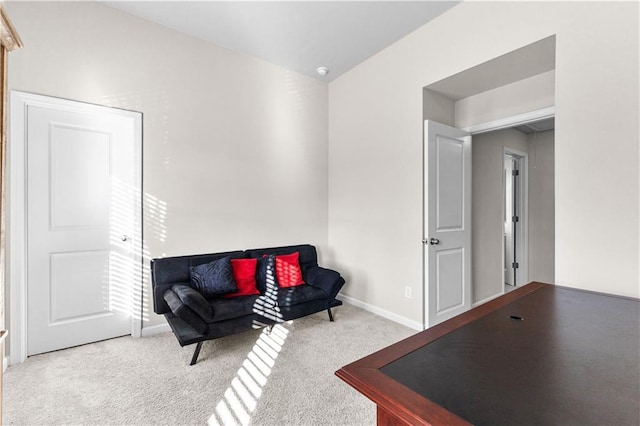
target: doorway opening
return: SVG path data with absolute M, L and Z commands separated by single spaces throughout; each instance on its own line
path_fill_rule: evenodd
M 554 117 L 547 118 L 497 130 L 473 135 L 473 215 L 472 230 L 473 264 L 472 271 L 475 306 L 532 281 L 554 283 L 555 257 L 554 153 Z
M 464 255 L 472 259 L 471 286 L 471 306 L 479 305 L 505 293 L 505 238 L 503 181 L 505 146 L 520 152 L 530 170 L 535 161 L 532 153 L 528 151 L 526 139 L 536 137 L 527 135 L 523 129 L 541 120 L 554 117 L 555 81 L 555 36 L 552 35 L 423 87 L 423 120 L 435 122 L 463 131 L 472 136 L 472 212 L 471 229 L 473 234 L 471 247 Z M 516 285 L 534 280 L 553 282 L 554 258 L 553 231 L 527 229 L 525 215 L 533 218 L 532 214 L 521 207 L 518 225 L 514 226 L 515 255 L 521 254 L 514 280 Z M 433 251 L 427 226 L 423 230 L 424 257 L 423 268 L 424 296 L 424 327 L 433 326 L 429 313 L 433 311 L 437 301 L 432 295 L 436 284 L 428 272 L 433 269 L 426 254 Z M 531 241 L 521 248 L 522 243 L 536 232 L 551 234 L 551 250 L 543 243 L 545 261 L 551 264 L 551 272 L 542 279 L 531 273 L 534 257 Z M 489 138 L 491 132 L 505 139 L 508 133 L 518 135 L 525 141 L 514 146 L 497 143 L 490 144 L 492 148 L 483 154 L 478 149 L 477 139 Z M 546 191 L 551 199 L 548 214 L 554 223 L 553 182 L 551 178 L 551 190 Z M 429 198 L 426 190 L 423 205 L 424 224 L 428 223 L 429 209 Z M 476 164 L 479 160 L 492 165 L 489 173 L 479 173 Z M 484 179 L 491 197 L 478 194 L 477 190 Z M 477 214 L 482 203 L 486 204 L 485 214 Z M 423 178 L 430 168 L 425 161 Z M 526 203 L 529 197 L 522 195 L 524 199 L 521 204 Z M 549 174 L 553 177 L 553 160 Z M 530 191 L 531 178 L 525 188 Z M 533 136 L 540 131 L 534 130 Z M 551 158 L 553 153 L 551 142 Z

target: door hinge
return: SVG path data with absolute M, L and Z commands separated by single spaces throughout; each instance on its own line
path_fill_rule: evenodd
M 512 222 L 516 223 L 519 222 L 519 216 L 513 216 L 512 218 Z
M 517 262 L 513 262 L 512 264 L 512 268 L 514 269 L 518 269 L 519 268 L 519 264 Z
M 519 170 L 512 170 L 512 176 L 519 176 Z

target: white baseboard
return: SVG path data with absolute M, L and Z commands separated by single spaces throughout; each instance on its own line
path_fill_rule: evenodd
M 422 324 L 414 321 L 407 318 L 369 304 L 345 295 L 339 294 L 337 298 L 348 304 L 359 308 L 408 327 L 415 330 L 420 331 L 424 329 Z
M 164 323 L 164 324 L 155 325 L 153 326 L 143 327 L 141 332 L 141 336 L 143 337 L 147 337 L 158 334 L 169 332 L 171 331 L 171 329 L 168 323 Z

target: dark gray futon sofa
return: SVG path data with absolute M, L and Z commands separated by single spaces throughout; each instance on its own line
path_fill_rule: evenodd
M 338 272 L 318 266 L 316 248 L 311 245 L 290 246 L 152 259 L 151 265 L 154 312 L 164 315 L 181 346 L 197 344 L 190 365 L 196 363 L 203 341 L 210 340 L 274 324 L 327 310 L 330 321 L 334 320 L 330 309 L 343 303 L 335 298 L 345 282 Z M 226 257 L 233 259 L 257 259 L 256 282 L 259 294 L 235 297 L 215 296 L 204 296 L 192 279 L 193 268 Z M 304 284 L 282 289 L 278 284 L 274 260 L 276 256 L 295 254 L 299 252 L 299 264 Z

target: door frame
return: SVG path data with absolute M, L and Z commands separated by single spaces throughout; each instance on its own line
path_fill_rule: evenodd
M 503 160 L 502 165 L 504 168 L 505 157 L 509 155 L 516 159 L 518 163 L 520 174 L 518 186 L 517 202 L 520 209 L 519 218 L 519 222 L 520 226 L 516 227 L 516 244 L 517 252 L 521 254 L 517 258 L 520 265 L 517 277 L 521 284 L 514 283 L 514 286 L 524 285 L 528 283 L 528 195 L 528 154 L 511 148 L 503 147 Z M 503 179 L 502 186 L 502 203 L 504 203 L 505 195 L 505 183 Z M 504 265 L 505 254 L 504 243 L 502 249 L 502 265 Z M 505 293 L 503 283 L 501 295 Z M 502 207 L 503 215 L 503 223 L 505 222 L 504 211 Z M 503 276 L 505 271 L 501 271 Z
M 544 108 L 524 113 L 506 117 L 491 121 L 468 126 L 461 128 L 461 130 L 467 131 L 473 135 L 500 130 L 546 119 L 555 117 L 555 106 L 554 106 Z
M 134 151 L 138 159 L 134 163 L 134 173 L 135 185 L 139 192 L 139 196 L 135 198 L 135 212 L 134 227 L 132 238 L 135 244 L 133 250 L 136 261 L 139 265 L 139 276 L 136 282 L 140 296 L 134 299 L 140 301 L 139 312 L 131 314 L 131 334 L 133 338 L 141 337 L 143 302 L 143 271 L 144 266 L 142 238 L 142 113 L 98 105 L 29 93 L 17 91 L 10 91 L 10 117 L 8 153 L 9 166 L 8 219 L 8 245 L 7 243 L 9 294 L 9 325 L 11 332 L 9 339 L 9 365 L 23 362 L 27 357 L 27 231 L 26 227 L 27 211 L 26 198 L 27 182 L 27 149 L 25 137 L 27 107 L 32 106 L 59 108 L 71 112 L 101 111 L 105 108 L 134 118 L 136 130 Z
M 506 117 L 491 121 L 465 127 L 463 130 L 469 131 L 473 135 L 495 131 L 505 129 L 554 117 L 556 116 L 555 105 L 524 113 Z M 471 307 L 474 307 L 483 304 L 504 294 L 504 283 L 501 288 L 501 292 L 487 298 L 474 302 Z M 474 288 L 473 277 L 472 274 L 472 292 Z M 503 249 L 503 255 L 502 259 L 504 259 L 504 246 Z M 501 276 L 503 276 L 503 271 L 501 270 Z M 527 274 L 528 277 L 528 269 Z

